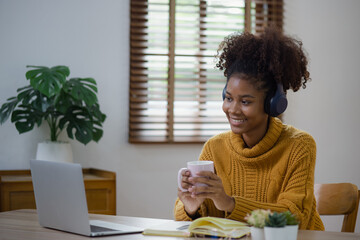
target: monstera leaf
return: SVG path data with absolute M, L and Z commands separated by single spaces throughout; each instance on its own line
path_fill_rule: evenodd
M 35 89 L 39 91 L 47 97 L 51 97 L 59 93 L 62 88 L 62 86 L 66 81 L 66 77 L 69 76 L 70 72 L 69 68 L 65 66 L 56 66 L 51 68 L 40 66 L 27 66 L 35 68 L 34 70 L 31 70 L 26 73 L 26 78 L 30 81 L 30 85 Z
M 50 105 L 49 101 L 48 101 L 42 97 L 40 92 L 36 90 L 34 90 L 30 85 L 25 87 L 17 89 L 18 95 L 19 96 L 9 98 L 6 103 L 4 103 L 0 109 L 0 124 L 4 123 L 8 118 L 10 114 L 14 111 L 15 107 L 20 103 L 23 106 L 30 106 L 36 110 L 41 110 L 42 108 L 44 112 L 49 105 Z
M 78 141 L 84 144 L 86 144 L 92 140 L 93 138 L 92 132 L 93 132 L 92 120 L 88 110 L 84 107 L 80 107 L 74 106 L 70 108 L 69 108 L 64 117 L 60 120 L 59 125 L 60 128 L 63 129 L 66 127 L 66 129 L 68 136 L 72 139 L 74 138 L 74 134 L 73 134 L 75 131 L 75 137 Z
M 83 100 L 86 104 L 87 106 L 91 106 L 97 102 L 97 95 L 96 97 L 97 90 L 96 83 L 94 79 L 90 78 L 73 78 L 66 82 L 64 86 L 64 90 L 68 92 L 73 98 L 79 100 Z
M 39 127 L 42 121 L 42 114 L 40 114 L 35 111 L 34 110 L 23 105 L 20 105 L 18 110 L 13 111 L 12 117 L 11 118 L 11 122 L 15 123 L 16 128 L 20 134 L 23 133 L 27 132 L 33 129 L 33 128 L 36 122 Z
M 13 111 L 18 103 L 18 99 L 15 97 L 10 97 L 12 98 L 8 98 L 6 103 L 4 103 L 0 109 L 0 124 L 2 124 L 8 119 L 10 115 Z

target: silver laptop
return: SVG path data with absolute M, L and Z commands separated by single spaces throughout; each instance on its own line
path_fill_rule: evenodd
M 98 220 L 89 220 L 87 204 L 81 165 L 80 164 L 56 162 L 37 160 L 30 160 L 30 165 L 36 203 L 39 222 L 41 226 L 69 232 L 89 236 L 96 236 L 122 234 L 136 233 L 140 233 L 145 229 Z

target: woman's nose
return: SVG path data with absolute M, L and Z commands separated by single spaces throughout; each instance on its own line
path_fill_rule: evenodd
M 238 114 L 242 112 L 241 109 L 241 105 L 236 101 L 232 101 L 229 107 L 229 112 L 231 113 Z

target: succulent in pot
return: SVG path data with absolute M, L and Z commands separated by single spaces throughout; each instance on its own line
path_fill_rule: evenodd
M 297 225 L 294 225 L 295 229 L 289 228 L 288 228 L 287 224 L 288 218 L 291 223 L 295 223 L 296 217 L 288 211 L 284 212 L 272 212 L 269 216 L 265 223 L 264 234 L 265 232 L 265 239 L 268 240 L 295 240 L 297 237 Z
M 286 225 L 298 225 L 299 223 L 299 221 L 296 215 L 291 213 L 289 210 L 284 212 L 283 211 L 283 215 L 285 215 L 286 221 Z

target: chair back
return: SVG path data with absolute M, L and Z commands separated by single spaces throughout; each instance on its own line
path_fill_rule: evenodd
M 355 228 L 358 210 L 360 196 L 360 192 L 355 184 L 347 183 L 333 183 L 331 184 L 315 184 L 314 189 L 315 196 L 317 204 L 317 210 L 320 215 L 344 215 L 343 223 L 341 232 L 354 232 Z

